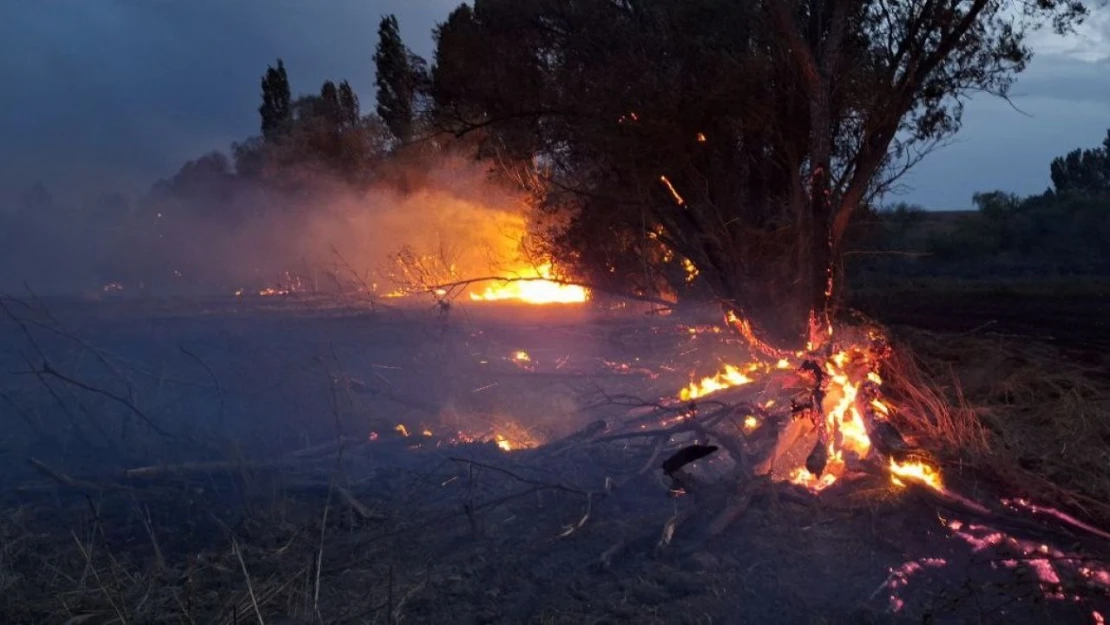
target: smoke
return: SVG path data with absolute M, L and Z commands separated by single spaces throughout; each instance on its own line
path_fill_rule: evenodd
M 40 187 L 9 203 L 9 210 L 0 214 L 0 261 L 6 269 L 0 276 L 0 291 L 16 292 L 24 282 L 39 294 L 188 295 L 229 295 L 237 291 L 250 294 L 266 288 L 325 293 L 367 288 L 382 294 L 398 290 L 399 286 L 474 278 L 509 271 L 525 264 L 519 249 L 527 224 L 523 199 L 491 180 L 487 166 L 468 158 L 438 155 L 392 167 L 388 177 L 362 190 L 302 170 L 295 174 L 308 182 L 293 191 L 278 192 L 244 180 L 216 166 L 211 173 L 161 184 L 133 206 L 119 196 L 103 196 L 78 207 L 61 207 Z

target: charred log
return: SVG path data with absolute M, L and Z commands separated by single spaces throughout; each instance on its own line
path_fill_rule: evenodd
M 686 447 L 680 450 L 667 459 L 662 465 L 663 472 L 672 478 L 674 473 L 686 465 L 708 456 L 717 451 L 719 447 L 712 445 L 706 445 L 694 444 Z

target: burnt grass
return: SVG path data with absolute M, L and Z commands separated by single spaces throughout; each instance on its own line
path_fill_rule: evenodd
M 24 325 L 2 320 L 5 429 L 0 480 L 0 621 L 15 623 L 836 623 L 1093 622 L 1093 611 L 1110 615 L 1110 598 L 1076 570 L 1107 568 L 1108 541 L 1042 516 L 981 514 L 915 486 L 897 490 L 880 471 L 860 475 L 814 497 L 787 485 L 758 489 L 741 515 L 717 535 L 709 527 L 740 484 L 721 482 L 715 497 L 673 496 L 658 467 L 664 457 L 635 439 L 585 443 L 572 437 L 599 418 L 613 423 L 627 412 L 619 397 L 654 399 L 680 388 L 693 368 L 708 373 L 737 347 L 687 330 L 714 316 L 697 314 L 657 318 L 626 312 L 596 314 L 544 311 L 370 312 L 305 303 L 52 303 L 50 315 L 35 307 L 11 308 Z M 1082 503 L 1103 495 L 1106 418 L 1098 372 L 1079 342 L 1052 344 L 1076 323 L 1034 323 L 1039 339 L 1001 322 L 955 327 L 938 303 L 930 325 L 926 307 L 860 306 L 883 321 L 925 361 L 957 373 L 969 402 L 980 406 L 992 438 L 992 461 L 948 455 L 944 472 L 954 490 L 979 502 L 997 502 L 999 497 L 1074 494 L 1069 512 L 1092 522 L 1099 514 Z M 498 429 L 539 445 L 506 453 L 491 442 L 457 442 L 452 432 Z M 1004 461 L 1057 489 L 1032 489 L 998 468 Z M 1046 585 L 1034 575 L 1043 560 L 1053 560 L 1060 583 Z M 966 537 L 972 525 L 978 537 L 1001 536 L 976 551 Z M 508 358 L 516 350 L 527 350 L 533 363 L 523 367 Z M 143 418 L 172 430 L 172 439 L 151 432 Z M 1048 554 L 1027 553 L 1014 541 L 1043 545 Z M 708 479 L 722 477 L 710 458 L 701 470 Z M 678 517 L 671 542 L 660 544 L 667 525 Z M 1014 303 L 1006 301 L 994 316 L 1012 315 Z M 42 363 L 83 387 L 43 372 Z

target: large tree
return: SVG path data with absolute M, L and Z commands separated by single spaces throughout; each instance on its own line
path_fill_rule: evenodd
M 619 228 L 641 238 L 651 237 L 692 262 L 723 304 L 740 318 L 753 320 L 756 339 L 785 346 L 818 338 L 810 329 L 824 328 L 836 295 L 838 260 L 854 215 L 923 153 L 959 130 L 963 100 L 977 91 L 1004 95 L 1032 56 L 1023 39 L 1029 30 L 1048 24 L 1063 32 L 1084 15 L 1078 0 L 752 0 L 643 0 L 616 2 L 540 0 L 476 0 L 472 9 L 460 7 L 438 30 L 434 90 L 438 120 L 456 134 L 479 130 L 488 137 L 487 149 L 546 178 L 541 200 L 565 213 L 581 258 L 605 228 Z
M 374 57 L 376 70 L 377 104 L 377 113 L 397 139 L 404 143 L 411 141 L 416 125 L 419 99 L 426 80 L 426 69 L 423 59 L 411 52 L 404 44 L 399 31 L 399 25 L 395 16 L 389 15 L 382 18 L 379 27 L 379 40 Z

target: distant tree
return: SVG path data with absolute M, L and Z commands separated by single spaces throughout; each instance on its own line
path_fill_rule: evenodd
M 234 211 L 233 202 L 238 183 L 229 158 L 221 152 L 212 152 L 199 158 L 186 162 L 173 177 L 157 181 L 152 187 L 150 195 L 153 200 L 164 203 L 160 212 L 166 212 L 166 219 L 172 219 L 170 213 L 189 213 L 189 217 L 226 222 L 234 222 L 244 217 Z M 175 210 L 169 210 L 168 206 L 174 206 Z
M 342 125 L 353 128 L 358 125 L 360 118 L 360 109 L 358 97 L 353 91 L 348 82 L 345 80 L 340 83 L 338 90 L 338 109 L 340 113 L 339 120 Z
M 1055 158 L 1050 165 L 1051 177 L 1056 193 L 1074 192 L 1092 194 L 1110 191 L 1110 131 L 1108 131 L 1101 147 L 1093 149 L 1076 149 L 1064 156 Z
M 276 68 L 269 66 L 261 81 L 262 101 L 259 111 L 261 118 L 261 134 L 267 140 L 274 140 L 286 129 L 291 119 L 292 112 L 291 103 L 291 93 L 287 74 L 282 60 L 278 59 Z
M 377 113 L 396 138 L 403 143 L 409 142 L 412 138 L 416 124 L 417 105 L 428 79 L 425 61 L 407 48 L 400 35 L 398 22 L 395 16 L 388 15 L 382 18 L 379 28 L 379 38 L 374 59 L 376 69 L 377 103 Z
M 994 191 L 990 192 L 978 192 L 973 195 L 973 203 L 981 214 L 988 219 L 1000 221 L 1018 211 L 1022 205 L 1023 199 L 1015 194 L 1003 191 Z

